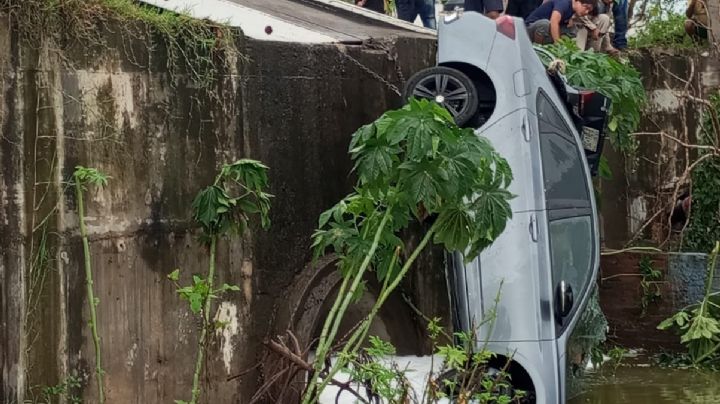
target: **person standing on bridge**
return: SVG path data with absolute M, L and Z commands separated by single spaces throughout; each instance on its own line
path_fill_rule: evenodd
M 355 0 L 355 4 L 360 7 L 361 7 L 380 13 L 385 14 L 385 0 Z
M 435 6 L 435 0 L 395 0 L 395 4 L 398 18 L 405 21 L 413 23 L 419 15 L 424 27 L 434 29 L 436 29 Z

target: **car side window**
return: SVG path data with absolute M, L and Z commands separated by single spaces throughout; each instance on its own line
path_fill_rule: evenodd
M 557 108 L 546 94 L 540 90 L 537 101 L 537 108 L 540 137 L 540 149 L 548 222 L 553 289 L 563 280 L 570 285 L 576 300 L 574 306 L 568 315 L 558 321 L 558 330 L 562 332 L 576 312 L 579 299 L 592 283 L 591 275 L 594 267 L 595 251 L 595 239 L 594 223 L 590 196 L 591 188 L 586 175 L 583 152 L 577 143 L 573 134 Z
M 591 283 L 590 277 L 592 273 L 594 252 L 593 247 L 593 240 L 592 217 L 588 215 L 566 217 L 562 212 L 551 212 L 550 216 L 549 229 L 552 272 L 552 277 L 555 285 L 563 280 L 571 286 L 576 297 L 582 296 Z
M 544 93 L 538 92 L 538 118 L 540 137 L 540 145 L 547 209 L 578 208 L 590 208 L 589 192 L 583 166 L 583 155 L 577 146 L 573 135 L 561 115 L 556 108 Z

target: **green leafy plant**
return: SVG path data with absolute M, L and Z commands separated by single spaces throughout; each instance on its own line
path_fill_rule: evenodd
M 99 299 L 95 297 L 93 283 L 93 277 L 91 265 L 91 257 L 87 232 L 85 221 L 85 208 L 83 194 L 89 184 L 101 188 L 107 185 L 108 176 L 93 168 L 88 168 L 81 166 L 76 166 L 73 176 L 72 182 L 75 189 L 76 199 L 76 207 L 79 219 L 80 231 L 83 246 L 84 266 L 86 279 L 87 297 L 89 307 L 90 319 L 90 326 L 95 352 L 95 371 L 98 393 L 98 403 L 101 404 L 105 402 L 105 397 L 103 383 L 103 376 L 104 372 L 101 363 L 101 340 L 98 331 L 98 325 L 96 308 L 99 303 Z
M 240 290 L 238 286 L 225 284 L 220 288 L 214 289 L 217 243 L 220 236 L 237 235 L 247 231 L 250 215 L 259 214 L 262 229 L 270 226 L 269 213 L 271 195 L 265 191 L 268 185 L 267 167 L 258 161 L 247 159 L 242 159 L 230 164 L 224 165 L 212 185 L 199 192 L 192 204 L 193 218 L 202 228 L 201 240 L 208 245 L 210 254 L 207 275 L 203 277 L 192 275 L 192 284 L 185 286 L 179 285 L 180 273 L 178 268 L 167 276 L 176 285 L 178 294 L 189 303 L 190 310 L 202 317 L 202 325 L 197 344 L 196 362 L 190 401 L 176 400 L 177 404 L 196 403 L 200 396 L 200 378 L 205 351 L 213 299 L 217 299 L 221 293 Z
M 24 404 L 53 404 L 63 402 L 74 404 L 81 404 L 83 400 L 72 392 L 75 390 L 80 389 L 82 382 L 81 378 L 74 373 L 54 386 L 48 386 L 42 387 L 41 391 L 40 398 L 30 399 L 25 399 Z
M 603 53 L 580 51 L 572 40 L 565 38 L 555 44 L 544 47 L 558 59 L 565 61 L 566 65 L 566 75 L 568 82 L 572 85 L 595 90 L 610 98 L 612 103 L 608 116 L 608 128 L 610 132 L 610 138 L 614 147 L 623 152 L 634 152 L 637 146 L 637 141 L 631 135 L 639 126 L 641 110 L 647 100 L 639 72 L 627 61 L 620 61 Z M 551 63 L 546 57 L 544 63 Z
M 347 340 L 335 364 L 320 381 L 315 376 L 311 379 L 303 399 L 304 404 L 312 402 L 332 378 L 359 349 L 365 340 L 372 320 L 392 291 L 396 289 L 420 253 L 431 241 L 450 250 L 464 251 L 468 260 L 474 258 L 502 232 L 511 213 L 509 202 L 512 196 L 507 190 L 512 174 L 507 162 L 497 154 L 487 140 L 478 136 L 470 129 L 457 128 L 447 110 L 427 100 L 412 100 L 400 110 L 387 112 L 374 122 L 360 128 L 352 137 L 350 152 L 358 180 L 354 192 L 320 216 L 313 244 L 316 258 L 330 251 L 339 256 L 339 268 L 344 277 L 336 299 L 322 328 L 316 352 L 315 374 L 320 375 L 348 306 L 362 294 L 362 287 L 366 273 L 373 272 L 382 286 L 375 305 Z M 416 248 L 405 258 L 406 243 L 398 235 L 412 220 L 424 221 L 427 229 Z
M 370 402 L 375 402 L 371 399 L 394 403 L 433 403 L 445 399 L 456 400 L 452 402 L 503 403 L 519 402 L 528 395 L 524 391 L 512 388 L 507 370 L 511 360 L 498 361 L 495 354 L 485 349 L 476 350 L 474 342 L 476 338 L 473 332 L 459 332 L 449 336 L 439 325 L 439 319 L 432 319 L 427 326 L 435 355 L 431 358 L 438 357 L 443 361 L 437 370 L 431 362 L 431 370 L 426 379 L 426 383 L 420 387 L 421 391 L 416 391 L 407 378 L 408 367 L 402 368 L 396 363 L 386 358 L 396 352 L 393 345 L 373 336 L 368 339 L 369 346 L 351 357 L 345 370 L 350 376 L 350 384 L 356 384 L 360 387 L 364 387 Z M 439 342 L 440 337 L 447 341 L 444 345 Z
M 610 359 L 611 364 L 613 369 L 613 374 L 617 372 L 617 368 L 621 365 L 624 359 L 628 352 L 627 348 L 616 346 L 608 350 L 607 354 Z
M 705 158 L 695 168 L 692 172 L 692 188 L 691 196 L 692 200 L 689 221 L 683 235 L 683 249 L 690 251 L 709 251 L 714 247 L 713 240 L 720 240 L 720 191 L 720 157 L 716 155 L 711 155 L 712 151 L 708 150 L 700 150 L 697 158 Z M 718 146 L 720 135 L 714 121 L 720 110 L 720 93 L 716 92 L 709 97 L 709 103 L 706 107 L 698 139 L 699 145 Z
M 720 242 L 716 242 L 715 246 L 709 257 L 704 299 L 699 303 L 684 309 L 659 324 L 657 329 L 677 329 L 682 333 L 681 342 L 687 346 L 689 355 L 695 365 L 701 364 L 705 361 L 717 360 L 720 355 L 720 293 L 713 293 L 712 288 L 717 264 L 718 254 L 720 254 Z
M 647 16 L 641 24 L 636 29 L 636 33 L 628 38 L 630 47 L 637 48 L 669 47 L 676 48 L 691 48 L 697 46 L 686 33 L 684 29 L 685 16 L 674 9 L 675 2 L 665 2 L 661 1 L 650 5 L 646 13 Z
M 640 259 L 639 266 L 639 270 L 642 277 L 640 281 L 641 293 L 641 305 L 642 311 L 641 316 L 644 316 L 650 304 L 656 302 L 662 298 L 662 291 L 661 286 L 663 283 L 663 275 L 661 271 L 654 267 L 654 263 L 651 258 L 645 255 Z
M 423 315 L 428 321 L 427 330 L 434 353 L 431 357 L 430 371 L 418 391 L 410 382 L 407 374 L 409 367 L 403 368 L 387 357 L 396 353 L 393 345 L 374 336 L 369 337 L 367 346 L 360 351 L 349 355 L 346 366 L 343 370 L 351 377 L 345 390 L 349 390 L 362 402 L 380 402 L 416 404 L 434 403 L 443 400 L 462 403 L 466 402 L 489 403 L 521 403 L 528 396 L 527 392 L 511 387 L 511 377 L 507 371 L 512 361 L 512 355 L 506 360 L 501 360 L 484 346 L 477 348 L 477 327 L 472 331 L 454 333 L 450 336 L 440 324 L 440 318 L 428 319 Z M 498 291 L 493 308 L 483 316 L 484 320 L 480 326 L 485 325 L 491 330 L 496 318 L 496 310 L 500 295 Z M 434 361 L 437 356 L 441 360 L 440 367 L 436 369 Z M 358 390 L 353 392 L 348 385 L 357 384 Z M 367 400 L 358 391 L 366 391 Z

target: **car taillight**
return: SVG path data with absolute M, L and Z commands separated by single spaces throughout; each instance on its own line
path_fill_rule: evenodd
M 516 30 L 514 21 L 512 16 L 507 15 L 499 17 L 495 20 L 497 29 L 497 31 L 501 33 L 510 39 L 514 40 L 516 36 Z
M 595 93 L 592 91 L 581 91 L 580 94 L 580 106 L 579 104 L 580 114 L 584 113 L 585 108 L 585 104 L 586 105 L 590 102 L 592 98 Z

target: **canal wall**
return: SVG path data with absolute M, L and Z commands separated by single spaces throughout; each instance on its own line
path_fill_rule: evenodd
M 166 403 L 188 398 L 194 368 L 198 322 L 166 276 L 176 268 L 182 269 L 181 285 L 189 283 L 191 274 L 204 272 L 209 258 L 189 214 L 195 193 L 211 183 L 221 165 L 242 158 L 258 159 L 270 167 L 271 230 L 266 232 L 253 225 L 246 236 L 219 242 L 217 283 L 237 284 L 242 291 L 223 295 L 211 317 L 225 325 L 210 335 L 202 385 L 204 402 L 247 402 L 257 390 L 262 343 L 275 330 L 279 305 L 288 305 L 287 289 L 304 270 L 312 271 L 310 241 L 319 214 L 351 191 L 353 182 L 347 148 L 353 131 L 402 103 L 393 86 L 401 86 L 401 78 L 434 63 L 435 38 L 388 26 L 373 45 L 307 44 L 251 40 L 238 31 L 225 63 L 218 63 L 217 78 L 209 89 L 201 86 L 184 65 L 173 67 L 168 50 L 150 27 L 138 22 L 122 28 L 105 16 L 92 23 L 93 43 L 72 38 L 42 41 L 17 20 L 0 14 L 0 66 L 2 93 L 0 109 L 0 364 L 2 371 L 0 402 L 11 404 L 38 398 L 43 387 L 61 384 L 67 375 L 78 375 L 84 388 L 71 390 L 85 402 L 95 401 L 95 383 L 86 383 L 93 371 L 93 345 L 87 324 L 89 320 L 75 195 L 68 182 L 76 165 L 96 168 L 110 176 L 107 187 L 87 190 L 86 212 L 96 290 L 107 402 L 116 403 Z M 428 266 L 414 277 L 408 294 L 427 314 L 446 318 L 442 273 Z M 419 335 L 423 325 L 411 323 Z

